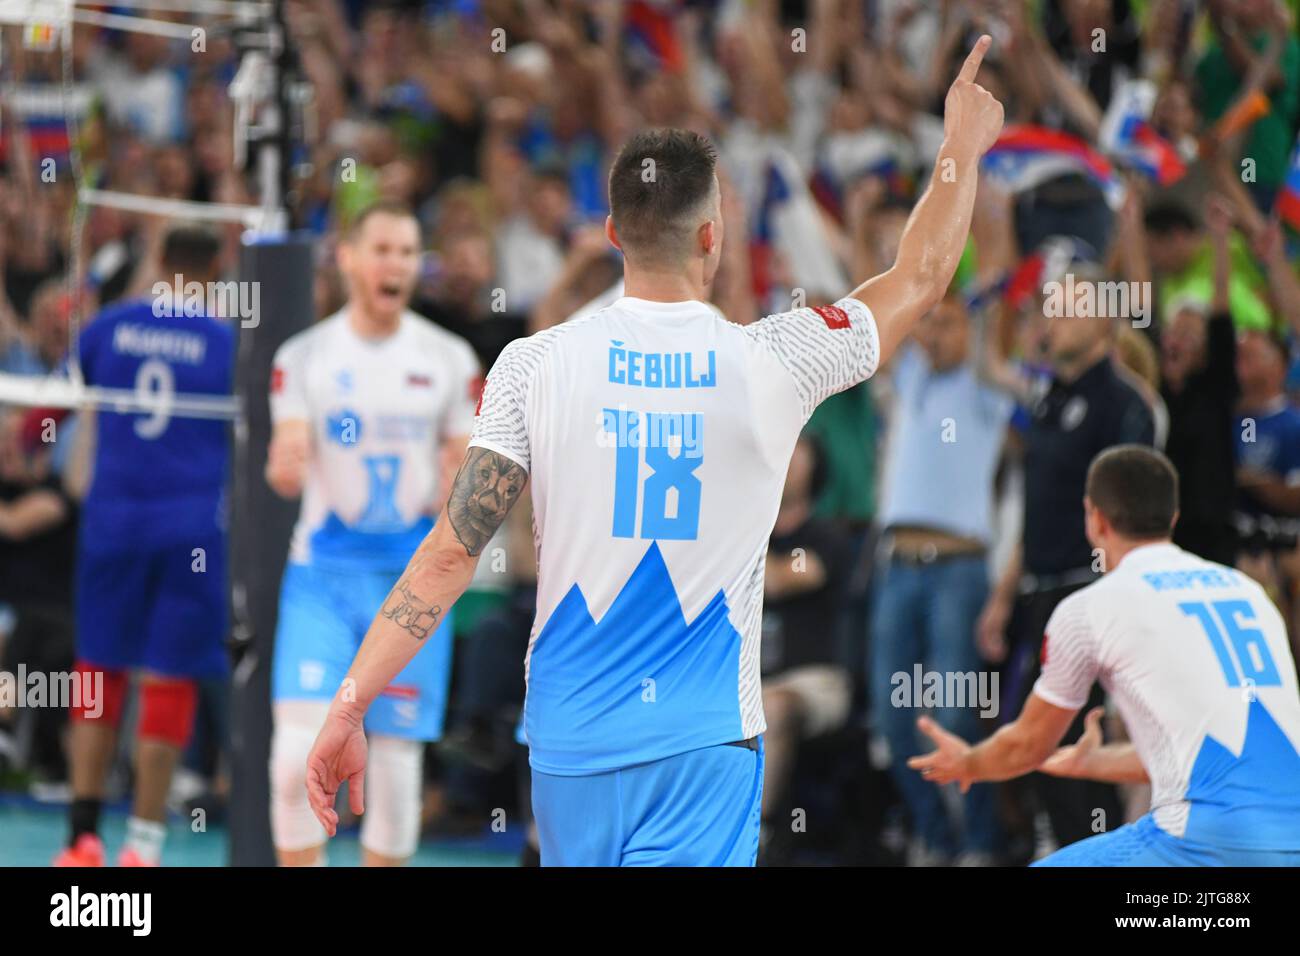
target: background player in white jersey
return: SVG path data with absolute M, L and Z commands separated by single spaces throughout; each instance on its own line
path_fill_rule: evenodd
M 307 753 L 370 622 L 408 558 L 433 525 L 455 464 L 463 456 L 477 400 L 479 365 L 468 343 L 406 309 L 419 269 L 420 233 L 414 217 L 401 205 L 378 203 L 359 214 L 339 252 L 339 266 L 349 284 L 349 299 L 341 311 L 285 342 L 274 359 L 271 388 L 273 430 L 266 471 L 269 484 L 284 497 L 303 497 L 283 582 L 273 666 L 274 732 L 271 763 L 273 836 L 282 865 L 310 865 L 319 862 L 326 835 L 307 805 L 304 772 Z M 370 809 L 362 822 L 361 841 L 367 865 L 398 865 L 413 853 L 418 841 L 423 742 L 441 737 L 451 662 L 451 623 L 419 619 L 431 648 L 385 684 L 365 723 L 371 734 Z
M 603 310 L 508 345 L 489 375 L 470 450 L 452 488 L 447 516 L 420 547 L 374 623 L 351 670 L 356 699 L 336 696 L 308 763 L 312 807 L 330 832 L 336 827 L 335 795 L 346 778 L 356 807 L 367 754 L 362 715 L 423 644 L 423 633 L 462 593 L 485 544 L 531 478 L 539 557 L 538 607 L 528 651 L 525 720 L 543 865 L 753 865 L 759 834 L 764 723 L 758 674 L 764 560 L 793 446 L 813 409 L 828 396 L 867 378 L 945 292 L 966 242 L 981 157 L 1001 130 L 1002 108 L 974 79 L 991 39 L 982 37 L 946 96 L 945 135 L 932 180 L 909 221 L 894 266 L 833 306 L 774 315 L 748 326 L 733 325 L 703 301 L 718 265 L 724 235 L 714 151 L 700 135 L 680 130 L 643 131 L 626 144 L 610 170 L 608 238 L 625 253 L 625 295 Z
M 1136 822 L 1065 847 L 1040 862 L 1040 866 L 1300 865 L 1300 695 L 1284 622 L 1261 587 L 1241 573 L 1187 553 L 1169 541 L 1177 516 L 1178 476 L 1163 454 L 1143 446 L 1123 445 L 1099 454 L 1089 469 L 1085 502 L 1087 537 L 1105 558 L 1106 577 L 1066 598 L 1050 618 L 1044 640 L 1042 672 L 1019 718 L 974 748 L 925 717 L 919 723 L 939 748 L 908 763 L 935 783 L 1005 780 L 1038 768 L 1058 775 L 1118 782 L 1151 782 L 1151 811 Z M 1097 679 L 1115 700 L 1133 742 L 1100 747 L 1099 708 L 1090 713 L 1084 737 L 1076 744 L 1053 752 Z

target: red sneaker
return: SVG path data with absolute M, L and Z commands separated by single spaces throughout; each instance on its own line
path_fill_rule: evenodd
M 85 833 L 78 837 L 73 846 L 66 848 L 57 855 L 52 864 L 56 867 L 105 867 L 105 853 L 103 843 L 96 835 Z
M 117 867 L 158 867 L 160 864 L 156 862 L 148 862 L 143 859 L 132 849 L 128 847 L 124 847 L 117 858 Z

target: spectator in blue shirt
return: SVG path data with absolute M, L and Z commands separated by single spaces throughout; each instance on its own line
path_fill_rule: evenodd
M 982 380 L 971 357 L 969 316 L 961 297 L 951 295 L 920 322 L 913 341 L 901 350 L 890 371 L 896 395 L 890 417 L 880 523 L 885 536 L 877 570 L 878 590 L 874 607 L 871 694 L 876 729 L 890 745 L 891 771 L 911 815 L 913 838 L 908 861 L 915 865 L 939 864 L 958 856 L 964 864 L 991 864 L 998 842 L 994 788 L 976 784 L 964 798 L 963 832 L 958 834 L 938 792 L 907 767 L 906 759 L 927 748 L 918 738 L 912 694 L 897 695 L 899 675 L 911 682 L 917 664 L 926 673 L 977 675 L 981 666 L 975 643 L 975 626 L 989 591 L 987 551 L 992 535 L 993 482 L 1003 436 L 1012 410 L 1012 398 Z M 933 716 L 945 727 L 981 738 L 978 700 L 945 700 Z

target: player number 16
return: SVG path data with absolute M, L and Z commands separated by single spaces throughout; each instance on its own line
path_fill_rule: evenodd
M 1281 684 L 1281 677 L 1261 630 L 1247 626 L 1242 621 L 1256 621 L 1256 614 L 1251 604 L 1243 600 L 1223 600 L 1212 602 L 1185 602 L 1178 605 L 1185 614 L 1196 618 L 1204 629 L 1230 687 L 1240 687 L 1244 678 L 1256 686 L 1277 686 Z

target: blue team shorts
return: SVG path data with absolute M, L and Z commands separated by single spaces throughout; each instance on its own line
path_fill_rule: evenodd
M 283 577 L 272 669 L 273 700 L 331 700 L 343 681 L 369 627 L 387 595 L 400 576 L 400 571 L 335 571 L 304 564 L 289 563 Z M 452 616 L 449 612 L 413 659 L 373 703 L 364 720 L 368 731 L 408 739 L 431 741 L 439 739 L 443 730 L 451 667 L 452 645 Z
M 538 829 L 542 866 L 754 866 L 760 833 L 763 768 L 762 738 L 756 751 L 733 745 L 718 745 L 635 766 L 598 774 L 566 777 L 532 770 L 532 805 Z
M 223 535 L 215 533 L 179 544 L 117 549 L 79 546 L 75 573 L 77 657 L 101 668 L 121 670 L 140 669 L 168 677 L 206 679 L 223 677 L 229 669 L 224 643 L 228 617 L 226 546 Z
M 1032 865 L 1050 867 L 1121 867 L 1300 866 L 1300 850 L 1259 850 L 1218 847 L 1173 836 L 1159 827 L 1149 813 L 1133 823 L 1066 846 Z

